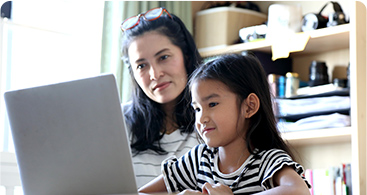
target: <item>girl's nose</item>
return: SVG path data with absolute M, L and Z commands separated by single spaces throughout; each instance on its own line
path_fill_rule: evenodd
M 199 117 L 199 121 L 201 124 L 205 124 L 209 122 L 209 118 L 206 114 L 205 116 L 205 112 L 204 114 L 203 111 Z

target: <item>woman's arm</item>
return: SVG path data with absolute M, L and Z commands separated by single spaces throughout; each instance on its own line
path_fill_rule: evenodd
M 257 194 L 261 195 L 272 194 L 272 195 L 276 194 L 287 195 L 287 194 L 292 195 L 296 194 L 299 195 L 304 195 L 302 194 L 308 195 L 311 193 L 310 192 L 307 185 L 304 180 L 300 177 L 295 170 L 288 166 L 284 166 L 281 170 L 274 174 L 273 180 L 275 187 L 266 191 Z
M 143 186 L 138 190 L 140 194 L 141 193 L 148 193 L 163 192 L 167 192 L 166 186 L 164 182 L 163 175 L 160 175 L 148 183 Z

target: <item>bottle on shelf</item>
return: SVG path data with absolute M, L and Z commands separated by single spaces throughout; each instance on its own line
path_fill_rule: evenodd
M 297 91 L 299 87 L 299 84 L 300 82 L 298 73 L 293 72 L 290 72 L 286 73 L 286 82 L 285 93 L 285 97 L 289 98 L 290 97 L 297 95 Z

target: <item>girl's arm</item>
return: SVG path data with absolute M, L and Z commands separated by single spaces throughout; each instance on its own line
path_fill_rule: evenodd
M 163 192 L 167 192 L 166 186 L 164 182 L 163 175 L 160 175 L 148 183 L 143 186 L 138 190 L 140 194 L 141 193 L 148 193 Z
M 303 179 L 297 174 L 295 170 L 290 167 L 286 166 L 285 166 L 274 175 L 273 180 L 275 187 L 269 190 L 259 193 L 259 195 L 274 194 L 272 195 L 276 194 L 287 195 L 287 194 L 292 195 L 296 194 L 299 195 L 304 195 L 302 194 L 308 195 L 311 193 L 310 192 L 307 185 Z
M 212 185 L 208 183 L 205 183 L 202 188 L 203 194 L 216 195 L 233 195 L 233 193 L 231 189 L 227 186 L 219 183 Z

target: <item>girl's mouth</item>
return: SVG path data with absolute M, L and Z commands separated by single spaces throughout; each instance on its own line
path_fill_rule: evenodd
M 202 135 L 203 135 L 212 131 L 216 129 L 214 128 L 204 128 L 202 131 Z

